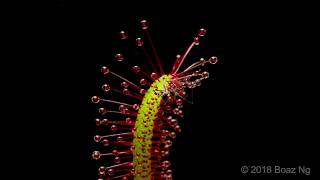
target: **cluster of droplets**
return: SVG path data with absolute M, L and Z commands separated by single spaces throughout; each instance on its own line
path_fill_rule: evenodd
M 112 71 L 106 66 L 101 67 L 101 73 L 106 77 L 112 76 L 120 80 L 119 85 L 121 90 L 106 83 L 101 86 L 103 93 L 108 93 L 115 92 L 137 101 L 136 103 L 130 103 L 122 102 L 111 99 L 106 99 L 99 96 L 94 96 L 90 99 L 93 103 L 101 105 L 105 103 L 109 104 L 108 108 L 104 107 L 99 107 L 98 112 L 101 118 L 96 118 L 95 122 L 97 126 L 103 126 L 108 127 L 109 133 L 105 135 L 94 135 L 94 141 L 102 145 L 103 150 L 99 151 L 93 151 L 92 158 L 98 160 L 105 156 L 108 161 L 107 165 L 101 166 L 98 170 L 99 180 L 114 179 L 126 180 L 131 179 L 154 179 L 173 180 L 171 166 L 169 159 L 170 149 L 172 146 L 172 140 L 176 138 L 176 134 L 182 131 L 178 121 L 184 117 L 183 107 L 183 103 L 186 99 L 186 88 L 192 89 L 201 85 L 202 80 L 209 78 L 209 73 L 198 69 L 206 64 L 216 64 L 218 59 L 214 56 L 206 60 L 202 58 L 183 70 L 179 71 L 181 66 L 188 54 L 195 45 L 199 45 L 199 38 L 204 36 L 207 33 L 205 29 L 200 29 L 187 50 L 182 56 L 177 55 L 171 74 L 165 75 L 159 58 L 153 43 L 148 32 L 148 23 L 145 19 L 139 23 L 147 38 L 146 43 L 141 37 L 135 38 L 135 45 L 140 48 L 147 58 L 149 66 L 153 70 L 145 69 L 137 65 L 129 67 L 132 71 L 140 77 L 137 84 Z M 153 85 L 165 76 L 169 76 L 168 86 L 161 90 Z M 158 98 L 152 97 L 146 101 L 147 111 L 140 111 L 149 89 L 153 88 L 152 94 Z M 117 52 L 113 58 L 118 62 L 123 62 L 129 60 L 125 54 Z M 149 42 L 153 53 L 153 59 L 143 48 Z M 119 35 L 121 40 L 128 40 L 128 34 L 124 31 L 120 31 Z M 159 97 L 161 100 L 156 115 L 151 114 L 154 110 L 153 106 L 158 103 Z M 138 134 L 139 129 L 135 128 L 140 125 L 147 129 Z M 144 113 L 145 119 L 138 120 L 139 113 Z M 147 137 L 151 138 L 152 143 L 148 144 Z M 150 151 L 150 156 L 146 155 L 145 151 Z M 119 115 L 115 119 L 111 114 Z M 138 148 L 134 143 L 142 145 Z

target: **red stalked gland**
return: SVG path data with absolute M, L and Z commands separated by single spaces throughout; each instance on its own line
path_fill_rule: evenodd
M 159 78 L 159 76 L 155 73 L 154 72 L 150 74 L 152 75 L 150 76 L 152 80 L 155 80 Z
M 123 142 L 124 138 L 122 136 L 118 136 L 117 139 L 118 142 Z
M 146 92 L 146 90 L 144 89 L 140 89 L 140 94 L 145 94 Z
M 113 150 L 112 153 L 114 156 L 118 156 L 119 154 L 120 153 L 116 150 Z
M 110 143 L 108 139 L 104 139 L 102 142 L 103 146 L 108 146 Z
M 136 45 L 140 47 L 141 46 L 143 45 L 143 40 L 141 38 L 137 38 L 136 41 Z
M 199 45 L 199 38 L 197 37 L 194 38 L 194 43 L 195 45 Z
M 118 129 L 116 125 L 112 125 L 110 129 L 112 130 L 110 131 L 116 131 Z
M 118 164 L 119 162 L 120 164 L 121 158 L 119 157 L 115 157 L 114 160 L 114 162 Z
M 120 39 L 122 40 L 127 39 L 127 34 L 123 31 L 121 31 L 120 34 Z
M 129 94 L 129 90 L 127 89 L 123 89 L 123 91 L 122 91 L 124 95 L 128 95 Z
M 177 106 L 181 106 L 183 103 L 182 99 L 177 99 L 176 102 Z
M 216 64 L 218 61 L 217 57 L 214 57 L 214 56 L 210 58 L 209 61 L 211 64 Z
M 148 22 L 145 20 L 143 20 L 140 22 L 141 24 L 142 29 L 147 29 L 148 27 Z
M 140 82 L 141 85 L 146 85 L 147 84 L 147 80 L 145 79 L 141 79 Z
M 204 29 L 200 29 L 198 32 L 199 37 L 200 36 L 204 36 L 206 34 L 206 30 Z
M 105 66 L 104 65 L 101 69 L 101 72 L 106 75 L 107 74 L 110 72 L 109 68 Z
M 100 98 L 97 96 L 93 96 L 91 99 L 92 102 L 95 103 L 99 103 L 100 102 Z
M 124 82 L 121 83 L 121 86 L 126 88 L 130 85 L 128 83 L 124 81 Z
M 100 155 L 101 156 L 99 151 L 94 151 L 92 155 L 92 158 L 96 160 L 100 159 Z
M 116 60 L 120 62 L 124 60 L 124 58 L 122 54 L 116 54 L 115 56 Z
M 101 140 L 101 136 L 97 135 L 94 136 L 94 141 L 97 142 L 99 142 Z
M 98 110 L 101 115 L 105 115 L 107 111 L 106 108 L 99 108 L 99 110 Z
M 100 166 L 98 170 L 100 175 L 104 175 L 105 173 L 106 168 L 103 166 L 101 166 L 101 168 Z
M 135 66 L 131 69 L 136 73 L 139 73 L 140 71 L 140 67 L 139 66 Z
M 102 87 L 102 89 L 104 92 L 108 92 L 110 90 L 110 86 L 108 84 L 104 84 Z
M 135 110 L 139 110 L 139 105 L 137 104 L 135 104 L 131 107 Z
M 97 118 L 98 119 L 95 119 L 96 124 L 97 126 L 101 125 L 101 120 Z
M 202 73 L 202 77 L 205 79 L 209 78 L 209 73 L 205 71 L 205 72 Z
M 107 174 L 108 172 L 109 176 L 113 176 L 115 172 L 114 169 L 108 169 Z

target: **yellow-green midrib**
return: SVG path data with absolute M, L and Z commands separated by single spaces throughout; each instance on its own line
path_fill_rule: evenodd
M 153 131 L 154 125 L 154 121 L 159 110 L 163 92 L 165 91 L 165 87 L 168 87 L 169 82 L 171 77 L 167 75 L 162 75 L 158 80 L 154 81 L 146 93 L 142 101 L 137 117 L 135 125 L 136 130 L 134 135 L 133 144 L 135 147 L 133 154 L 134 178 L 134 180 L 151 180 L 151 152 Z M 139 177 L 138 174 L 142 174 Z

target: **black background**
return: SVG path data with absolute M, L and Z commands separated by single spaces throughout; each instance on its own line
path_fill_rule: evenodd
M 19 154 L 22 167 L 33 167 L 27 173 L 33 172 L 42 177 L 65 179 L 95 179 L 99 164 L 91 159 L 91 153 L 94 149 L 93 137 L 95 133 L 96 106 L 90 103 L 90 98 L 94 95 L 101 94 L 100 88 L 103 78 L 99 72 L 100 66 L 113 63 L 115 37 L 119 31 L 124 29 L 136 33 L 141 18 L 149 20 L 151 33 L 166 69 L 170 68 L 175 55 L 184 51 L 199 28 L 206 28 L 208 33 L 201 41 L 194 51 L 194 57 L 209 57 L 214 54 L 220 60 L 218 64 L 207 68 L 210 73 L 210 78 L 204 81 L 202 86 L 195 91 L 194 105 L 188 107 L 182 126 L 182 132 L 175 141 L 172 155 L 174 175 L 175 179 L 214 179 L 221 176 L 254 177 L 263 175 L 242 175 L 239 168 L 244 165 L 278 165 L 284 167 L 311 166 L 311 174 L 315 175 L 318 170 L 316 163 L 318 149 L 316 138 L 318 133 L 316 123 L 319 118 L 316 112 L 318 108 L 317 95 L 317 74 L 315 48 L 311 43 L 315 38 L 312 33 L 313 22 L 308 17 L 302 17 L 293 9 L 286 7 L 261 7 L 231 10 L 225 7 L 214 6 L 201 8 L 179 10 L 174 8 L 163 9 L 158 15 L 145 15 L 150 8 L 142 7 L 127 11 L 116 5 L 94 3 L 61 1 L 56 3 L 52 14 L 48 17 L 35 22 L 35 33 L 40 38 L 32 40 L 37 44 L 36 56 L 39 60 L 26 63 L 31 67 L 26 70 L 21 62 L 21 68 L 28 80 L 22 86 L 27 97 L 19 93 L 24 99 L 21 105 L 27 109 L 25 115 L 30 115 L 30 121 L 21 123 L 21 127 L 28 127 L 28 144 L 23 152 L 28 155 Z M 30 101 L 37 106 L 29 106 Z M 30 166 L 31 162 L 38 166 Z M 292 177 L 287 174 L 282 177 Z

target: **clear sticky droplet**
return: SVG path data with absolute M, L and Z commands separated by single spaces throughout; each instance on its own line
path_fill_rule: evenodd
M 210 64 L 216 64 L 218 61 L 217 57 L 213 56 L 210 58 L 209 59 Z
M 115 56 L 116 60 L 120 62 L 124 60 L 124 59 L 123 55 L 119 53 L 120 54 L 116 54 Z
M 109 73 L 110 71 L 108 67 L 104 66 L 101 68 L 101 72 L 105 75 Z
M 140 47 L 141 46 L 143 45 L 143 40 L 141 38 L 137 38 L 136 41 L 136 45 Z
M 143 20 L 139 23 L 141 23 L 142 30 L 143 28 L 144 30 L 148 28 L 148 22 L 145 20 Z
M 119 35 L 120 33 L 120 39 L 122 40 L 127 39 L 127 35 L 124 31 L 120 31 Z
M 198 32 L 198 36 L 204 36 L 206 34 L 206 30 L 204 29 L 200 29 Z
M 101 155 L 99 151 L 94 151 L 92 154 L 92 158 L 96 160 L 100 159 L 100 157 Z
M 139 73 L 140 71 L 140 67 L 139 66 L 135 66 L 131 69 L 136 73 Z
M 95 103 L 99 103 L 100 102 L 100 98 L 97 96 L 93 96 L 91 99 L 92 102 Z
M 105 93 L 106 92 L 110 91 L 111 87 L 110 89 L 110 85 L 106 84 L 105 83 L 102 87 L 102 89 Z

